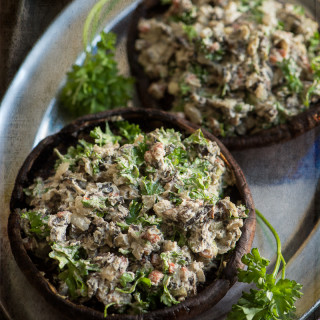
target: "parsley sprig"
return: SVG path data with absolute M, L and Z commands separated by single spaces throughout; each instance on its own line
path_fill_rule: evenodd
M 280 67 L 283 73 L 284 77 L 286 81 L 286 84 L 288 88 L 291 93 L 300 93 L 303 88 L 302 81 L 301 83 L 300 76 L 300 71 L 295 61 L 291 58 L 287 59 L 285 59 L 280 63 Z
M 133 97 L 133 85 L 134 79 L 129 77 L 125 77 L 119 74 L 117 62 L 115 60 L 115 53 L 116 35 L 111 32 L 107 33 L 103 32 L 100 33 L 100 40 L 96 46 L 89 45 L 101 26 L 102 17 L 107 15 L 112 9 L 118 0 L 99 0 L 92 8 L 87 16 L 83 30 L 83 43 L 85 54 L 85 58 L 82 65 L 73 65 L 71 70 L 67 74 L 67 80 L 59 95 L 60 104 L 64 111 L 73 116 L 79 116 L 91 113 L 99 112 L 104 110 L 127 106 L 128 102 Z
M 133 79 L 118 74 L 118 70 L 117 63 L 114 58 L 115 54 L 115 49 L 116 37 L 114 33 L 100 33 L 101 39 L 97 44 L 96 52 L 91 51 L 87 51 L 85 59 L 82 65 L 73 65 L 72 70 L 67 73 L 67 81 L 60 94 L 60 100 L 65 111 L 72 115 L 77 116 L 101 111 L 117 107 L 126 106 L 132 96 L 133 90 Z
M 295 309 L 295 301 L 300 298 L 302 294 L 299 290 L 303 287 L 295 281 L 291 280 L 285 278 L 285 270 L 286 264 L 281 251 L 281 241 L 276 231 L 262 213 L 256 210 L 256 214 L 266 224 L 273 234 L 276 240 L 277 246 L 277 257 L 275 266 L 272 274 L 267 274 L 267 267 L 270 262 L 261 256 L 257 248 L 253 248 L 251 253 L 243 256 L 242 261 L 247 267 L 247 270 L 239 270 L 238 275 L 238 281 L 248 283 L 254 283 L 258 290 L 251 289 L 249 293 L 243 292 L 242 296 L 237 303 L 233 306 L 231 311 L 228 315 L 227 320 L 269 320 L 292 319 Z M 281 261 L 283 265 L 281 273 L 281 278 L 277 280 L 281 263 Z

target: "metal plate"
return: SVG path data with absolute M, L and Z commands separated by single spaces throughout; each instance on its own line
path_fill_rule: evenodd
M 53 98 L 63 82 L 66 72 L 77 58 L 81 60 L 82 43 L 81 39 L 84 20 L 95 0 L 76 0 L 58 17 L 32 50 L 17 74 L 0 107 L 0 222 L 1 302 L 0 307 L 9 319 L 62 319 L 66 317 L 45 302 L 35 289 L 31 287 L 17 266 L 11 252 L 6 230 L 9 211 L 9 202 L 16 175 L 23 161 L 34 145 L 47 135 L 57 131 L 70 120 L 61 115 Z M 320 239 L 320 129 L 317 128 L 291 141 L 268 147 L 235 152 L 233 153 L 243 170 L 250 186 L 256 206 L 270 220 L 280 235 L 287 264 L 287 276 L 303 285 L 303 296 L 297 303 L 297 318 L 305 319 L 320 303 Z M 136 2 L 129 0 L 121 0 L 105 19 L 106 31 L 111 29 L 118 34 L 117 57 L 122 73 L 128 73 L 125 45 L 126 26 Z M 237 283 L 225 297 L 201 319 L 223 319 L 232 306 L 247 286 Z M 258 247 L 264 256 L 274 262 L 275 258 L 275 243 L 269 231 L 262 225 L 258 225 L 253 247 Z M 315 12 L 314 2 L 310 0 L 303 3 Z

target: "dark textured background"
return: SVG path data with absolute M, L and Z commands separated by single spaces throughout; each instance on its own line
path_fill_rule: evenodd
M 0 0 L 0 101 L 14 76 L 24 59 L 35 43 L 52 21 L 71 0 Z

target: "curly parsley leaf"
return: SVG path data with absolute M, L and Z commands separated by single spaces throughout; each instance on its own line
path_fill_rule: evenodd
M 127 139 L 127 143 L 134 143 L 134 142 L 136 138 L 141 132 L 139 125 L 131 123 L 130 123 L 127 121 L 120 121 L 116 123 L 116 124 L 119 129 L 120 134 L 125 138 Z
M 291 58 L 287 59 L 283 59 L 283 61 L 279 64 L 283 74 L 286 81 L 286 84 L 288 88 L 291 93 L 300 93 L 303 88 L 303 85 L 299 77 L 300 77 L 300 71 L 295 61 Z
M 99 211 L 106 211 L 107 209 L 107 198 L 105 197 L 100 197 L 94 196 L 90 198 L 84 197 L 84 198 L 81 202 L 85 208 L 91 208 L 95 209 Z
M 21 217 L 28 220 L 30 224 L 30 227 L 29 232 L 34 235 L 36 235 L 37 238 L 42 239 L 49 235 L 50 233 L 50 229 L 48 225 L 48 216 L 41 214 L 41 212 L 35 211 L 26 211 L 28 212 L 23 212 L 21 213 Z
M 62 155 L 57 149 L 54 149 L 54 151 L 58 157 L 59 159 L 57 160 L 55 165 L 56 167 L 63 162 L 69 162 L 69 163 L 71 167 L 75 165 L 82 157 L 86 157 L 87 158 L 91 156 L 93 152 L 93 144 L 90 143 L 82 139 L 81 139 L 75 147 L 73 146 L 69 147 L 66 154 Z
M 154 134 L 149 135 L 149 138 L 153 144 L 153 141 L 151 140 L 155 139 L 165 145 L 173 145 L 176 147 L 184 147 L 182 143 L 181 142 L 181 133 L 172 129 L 164 129 L 162 126 L 160 129 L 156 129 L 154 132 Z
M 297 299 L 301 297 L 301 285 L 292 280 L 282 279 L 276 282 L 272 275 L 266 274 L 264 265 L 261 270 L 255 271 L 252 262 L 256 265 L 261 267 L 261 260 L 256 261 L 255 258 L 248 260 L 244 259 L 242 260 L 248 267 L 248 272 L 242 270 L 241 275 L 239 271 L 239 281 L 242 282 L 255 283 L 255 285 L 262 290 L 255 290 L 251 289 L 249 293 L 244 292 L 237 304 L 232 307 L 232 311 L 228 316 L 227 320 L 250 319 L 276 319 L 291 319 L 292 313 L 296 310 L 294 305 Z M 262 258 L 265 262 L 268 260 Z M 249 262 L 248 265 L 245 261 Z
M 305 15 L 305 11 L 304 7 L 303 7 L 299 5 L 294 5 L 293 10 L 296 14 L 304 16 L 302 15 Z
M 105 110 L 117 107 L 126 106 L 128 102 L 132 97 L 133 93 L 133 79 L 118 74 L 118 70 L 117 63 L 114 59 L 116 38 L 115 34 L 101 32 L 101 39 L 97 44 L 96 53 L 87 51 L 85 59 L 82 65 L 73 65 L 72 70 L 67 73 L 67 81 L 60 94 L 60 100 L 64 109 L 71 115 L 78 116 L 86 114 L 99 112 Z
M 122 293 L 130 293 L 130 294 L 136 291 L 136 289 L 137 285 L 141 284 L 149 288 L 151 287 L 151 281 L 150 279 L 145 276 L 147 276 L 147 272 L 144 270 L 141 270 L 137 271 L 134 284 L 131 287 L 123 289 L 117 288 L 115 290 Z M 123 278 L 122 281 L 121 285 L 124 284 L 127 286 L 127 283 L 132 282 L 133 280 L 125 282 Z
M 318 56 L 314 57 L 311 61 L 311 67 L 313 71 L 314 75 L 314 78 L 318 80 L 320 79 L 320 56 Z
M 315 79 L 312 84 L 308 89 L 305 96 L 304 101 L 304 106 L 308 108 L 309 107 L 311 102 L 312 102 L 312 97 L 315 95 L 319 95 L 320 91 L 319 89 L 320 87 L 320 79 Z
M 184 138 L 184 143 L 187 144 L 196 144 L 201 145 L 208 146 L 208 141 L 204 136 L 201 130 L 202 129 L 199 129 L 197 130 L 187 138 L 185 140 Z
M 122 286 L 122 287 L 126 287 L 128 282 L 129 283 L 130 283 L 135 280 L 133 279 L 135 278 L 133 273 L 124 272 L 121 276 L 119 280 L 119 281 Z
M 124 149 L 123 152 L 122 157 L 117 159 L 117 165 L 119 170 L 119 174 L 123 177 L 127 178 L 130 184 L 138 185 L 138 181 L 137 179 L 140 175 L 139 168 L 140 160 L 138 152 L 137 154 L 137 149 L 138 148 L 134 147 L 132 148 Z
M 243 13 L 248 13 L 250 18 L 252 18 L 259 23 L 262 23 L 263 16 L 264 14 L 262 10 L 261 9 L 262 3 L 263 5 L 264 0 L 258 0 L 254 1 L 248 0 L 241 0 L 240 3 L 239 11 Z
M 103 146 L 107 144 L 107 143 L 111 143 L 113 144 L 117 142 L 122 138 L 119 136 L 114 135 L 110 129 L 109 125 L 106 121 L 106 126 L 105 131 L 104 133 L 100 127 L 96 127 L 90 132 L 90 136 L 95 139 L 95 143 L 99 145 L 99 146 Z
M 162 186 L 159 182 L 156 182 L 151 180 L 147 180 L 147 179 L 148 178 L 144 177 L 141 182 L 142 183 L 141 192 L 142 195 L 153 195 L 162 193 L 164 190 Z
M 178 13 L 172 16 L 172 20 L 176 22 L 181 22 L 187 25 L 192 25 L 195 21 L 196 17 L 196 13 L 197 9 L 196 6 L 193 5 L 193 6 L 185 10 L 184 10 L 180 13 Z M 163 3 L 163 1 L 168 3 L 168 0 L 162 0 Z M 172 2 L 171 0 L 170 2 Z
M 174 229 L 173 236 L 171 237 L 171 241 L 176 241 L 179 246 L 182 247 L 185 245 L 186 245 L 187 241 L 185 234 L 179 230 L 175 228 Z
M 136 217 L 136 218 L 127 217 L 128 221 L 132 221 L 129 223 L 134 224 L 132 223 L 136 224 L 141 223 L 141 224 L 143 227 L 148 226 L 153 226 L 151 225 L 159 226 L 162 222 L 162 218 L 158 217 L 155 215 L 147 215 L 149 214 L 140 215 L 140 212 Z M 117 222 L 117 225 L 124 231 L 129 229 L 130 224 Z
M 175 166 L 182 165 L 187 162 L 188 158 L 188 156 L 187 151 L 183 148 L 180 147 L 176 148 L 167 156 L 171 161 L 174 167 Z
M 138 203 L 138 202 L 134 200 L 130 203 L 129 210 L 129 214 L 126 218 L 126 223 L 129 224 L 134 223 L 138 218 L 142 207 L 142 203 Z
M 98 153 L 94 151 L 94 145 L 82 139 L 78 141 L 77 147 L 72 146 L 68 148 L 67 153 L 63 155 L 56 149 L 53 150 L 59 158 L 55 164 L 55 170 L 63 162 L 69 162 L 69 169 L 72 171 L 77 164 L 85 158 L 90 159 L 90 166 L 92 169 L 92 174 L 97 174 L 100 170 L 100 166 L 102 159 Z
M 242 261 L 244 264 L 248 266 L 248 267 L 246 271 L 242 270 L 239 270 L 238 274 L 238 278 L 240 282 L 243 282 L 250 283 L 256 280 L 258 284 L 263 283 L 266 273 L 266 267 L 269 265 L 270 261 L 261 257 L 259 252 L 257 248 L 253 248 L 251 252 L 252 253 L 247 254 L 242 257 Z
M 198 34 L 195 28 L 191 25 L 187 25 L 183 23 L 182 24 L 182 28 L 185 33 L 187 36 L 189 41 L 192 42 L 192 40 L 193 40 L 198 37 Z
M 138 219 L 138 222 L 141 223 L 143 227 L 147 226 L 151 226 L 153 225 L 157 226 L 162 223 L 162 218 L 160 217 L 155 216 L 157 215 L 152 215 L 144 214 L 144 216 L 140 216 Z
M 131 306 L 136 314 L 139 314 L 147 312 L 150 304 L 148 301 L 143 301 L 141 297 L 141 293 L 139 292 L 135 292 L 133 295 L 135 299 L 135 302 L 131 304 Z
M 183 201 L 181 197 L 179 197 L 179 195 L 175 193 L 170 191 L 169 194 L 169 200 L 174 204 L 177 206 L 179 206 Z

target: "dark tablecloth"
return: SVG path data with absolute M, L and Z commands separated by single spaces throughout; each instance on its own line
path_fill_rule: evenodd
M 71 0 L 0 0 L 0 88 L 0 102 L 14 76 L 27 54 L 52 21 Z

